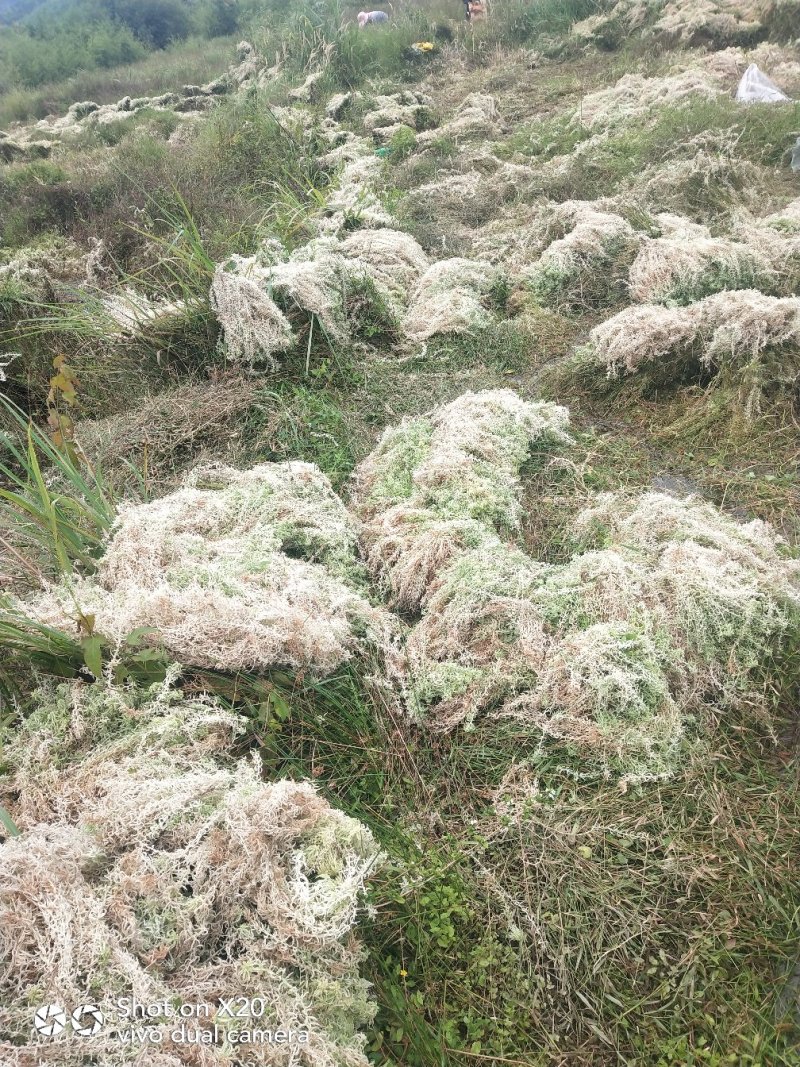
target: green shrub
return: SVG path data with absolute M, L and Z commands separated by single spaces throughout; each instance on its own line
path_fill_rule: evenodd
M 393 163 L 398 163 L 408 158 L 414 151 L 416 147 L 416 132 L 407 126 L 401 126 L 393 135 L 389 143 L 389 160 Z
M 17 194 L 26 192 L 38 186 L 42 187 L 55 186 L 69 178 L 67 172 L 59 165 L 46 160 L 39 160 L 24 164 L 18 164 L 6 167 L 0 175 L 0 199 L 4 192 L 8 194 Z
M 41 16 L 39 21 L 30 25 L 0 30 L 0 61 L 7 72 L 6 87 L 19 86 L 34 87 L 49 81 L 68 77 L 83 69 L 113 66 L 141 58 L 146 50 L 130 28 L 113 21 L 101 11 L 92 13 L 89 5 L 74 4 L 61 15 Z

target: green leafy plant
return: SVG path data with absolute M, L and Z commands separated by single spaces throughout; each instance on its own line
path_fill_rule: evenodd
M 0 485 L 0 514 L 9 526 L 32 551 L 19 550 L 3 538 L 2 543 L 28 574 L 42 575 L 44 569 L 63 574 L 70 574 L 76 564 L 89 571 L 93 570 L 104 538 L 116 518 L 114 505 L 105 488 L 100 471 L 92 467 L 76 447 L 60 448 L 20 408 L 7 398 L 0 396 L 0 410 L 25 444 L 6 434 L 1 441 L 6 458 L 0 460 L 0 477 L 7 485 Z
M 410 127 L 401 125 L 398 130 L 394 133 L 389 143 L 389 160 L 393 163 L 398 163 L 408 158 L 414 151 L 416 147 L 416 134 Z
M 96 631 L 94 616 L 78 611 L 77 633 L 72 634 L 39 622 L 26 614 L 24 605 L 7 596 L 0 599 L 0 647 L 4 655 L 0 669 L 0 696 L 10 699 L 19 694 L 22 687 L 19 680 L 30 675 L 31 667 L 36 672 L 57 678 L 91 677 L 100 678 L 107 672 L 114 683 L 152 684 L 164 678 L 169 662 L 167 654 L 154 638 L 154 631 L 148 627 L 142 627 L 128 634 L 120 646 L 112 645 L 104 636 Z

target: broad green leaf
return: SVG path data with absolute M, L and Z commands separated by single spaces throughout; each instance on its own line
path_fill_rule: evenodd
M 81 643 L 86 666 L 96 678 L 101 678 L 103 669 L 102 658 L 103 639 L 98 636 L 87 636 Z

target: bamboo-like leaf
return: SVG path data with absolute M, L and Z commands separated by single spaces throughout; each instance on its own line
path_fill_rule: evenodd
M 42 513 L 46 516 L 52 537 L 52 546 L 61 568 L 62 573 L 67 574 L 71 573 L 71 565 L 62 545 L 56 513 L 42 475 L 33 441 L 32 430 L 29 426 L 28 439 L 28 470 L 32 474 L 41 504 Z
M 39 429 L 22 410 L 5 397 L 0 396 L 0 407 L 19 429 L 26 442 L 24 450 L 7 434 L 0 441 L 9 459 L 0 463 L 0 477 L 8 484 L 0 489 L 0 509 L 19 531 L 22 540 L 36 545 L 41 566 L 48 559 L 59 573 L 70 573 L 73 562 L 78 561 L 88 569 L 93 569 L 98 549 L 115 518 L 115 509 L 104 488 L 101 472 L 92 468 L 74 447 L 59 449 L 46 433 Z M 51 494 L 43 473 L 45 469 L 53 471 L 61 491 Z
M 99 636 L 94 635 L 83 638 L 82 647 L 85 665 L 95 678 L 101 678 L 103 667 L 102 659 L 103 639 Z

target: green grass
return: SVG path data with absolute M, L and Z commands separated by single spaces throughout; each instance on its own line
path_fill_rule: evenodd
M 261 461 L 281 461 L 297 459 L 316 464 L 330 479 L 335 488 L 341 488 L 354 468 L 355 458 L 347 424 L 334 392 L 330 388 L 318 389 L 298 384 L 284 386 L 274 392 L 264 391 L 256 398 L 248 418 L 247 435 L 255 438 L 255 447 L 249 446 L 254 459 Z
M 789 1065 L 796 1030 L 780 1012 L 781 990 L 800 949 L 796 920 L 800 901 L 791 871 L 792 829 L 800 798 L 796 755 L 749 722 L 719 722 L 712 749 L 698 748 L 676 780 L 621 793 L 615 785 L 586 777 L 578 759 L 495 722 L 469 734 L 438 738 L 409 726 L 346 673 L 323 684 L 310 705 L 297 700 L 266 756 L 269 775 L 311 776 L 336 805 L 366 821 L 377 834 L 389 860 L 369 891 L 376 917 L 361 928 L 369 949 L 367 972 L 376 985 L 381 1010 L 370 1043 L 372 1063 L 417 1066 L 471 1063 L 475 1057 L 543 1067 L 562 1054 L 578 1065 L 625 1063 L 680 1067 L 687 1063 Z M 497 814 L 490 799 L 511 762 L 527 762 L 538 788 L 514 815 Z
M 156 96 L 186 84 L 202 84 L 215 78 L 234 59 L 234 50 L 238 39 L 235 35 L 206 40 L 192 39 L 134 62 L 97 70 L 83 70 L 69 78 L 30 89 L 16 88 L 0 94 L 0 129 L 12 122 L 26 122 L 65 112 L 72 103 L 79 100 L 92 100 L 100 104 L 113 103 L 124 97 Z
M 74 447 L 56 447 L 49 436 L 41 430 L 12 402 L 0 395 L 0 411 L 18 432 L 21 440 L 5 434 L 0 455 L 0 517 L 19 543 L 31 545 L 30 554 L 21 553 L 27 573 L 71 574 L 75 565 L 91 572 L 105 535 L 115 519 L 114 505 L 106 492 L 100 472 L 90 467 Z M 6 542 L 6 549 L 17 550 Z
M 761 105 L 743 106 L 725 97 L 714 100 L 694 99 L 681 105 L 663 107 L 639 119 L 634 118 L 611 130 L 609 137 L 591 151 L 574 159 L 565 176 L 544 177 L 543 191 L 557 198 L 594 199 L 617 192 L 621 184 L 639 174 L 648 166 L 658 164 L 669 158 L 683 159 L 682 146 L 696 137 L 728 134 L 735 143 L 731 158 L 733 162 L 744 161 L 768 168 L 785 167 L 800 126 L 800 103 L 783 106 Z M 503 155 L 520 152 L 542 162 L 570 153 L 592 135 L 592 130 L 562 114 L 521 127 L 502 146 Z M 722 200 L 725 190 L 718 194 L 719 202 L 702 198 L 702 190 L 696 190 L 697 203 L 690 201 L 685 206 L 694 210 L 727 206 Z M 735 187 L 738 180 L 732 169 L 731 182 Z

